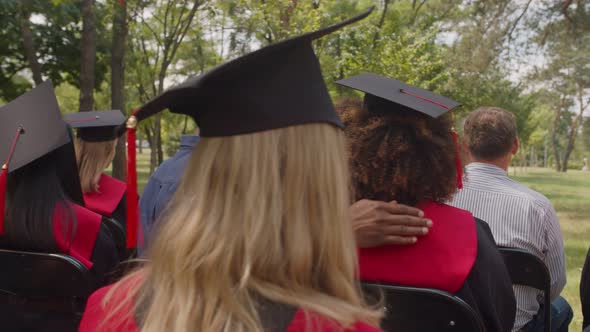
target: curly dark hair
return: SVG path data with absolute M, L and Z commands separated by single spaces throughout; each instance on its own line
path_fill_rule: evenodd
M 346 127 L 345 131 L 350 143 L 352 180 L 357 199 L 369 199 L 385 201 L 395 200 L 402 204 L 414 205 L 427 200 L 442 202 L 449 200 L 456 191 L 457 177 L 454 144 L 452 137 L 450 118 L 447 114 L 435 119 L 422 113 L 395 106 L 388 102 L 380 101 L 380 107 L 366 107 L 361 100 L 354 98 L 342 98 L 337 103 L 337 109 Z

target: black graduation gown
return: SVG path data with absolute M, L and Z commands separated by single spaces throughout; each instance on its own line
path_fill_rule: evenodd
M 77 330 L 77 326 L 72 325 L 72 315 L 67 313 L 58 313 L 29 308 L 25 305 L 15 305 L 2 303 L 0 306 L 0 330 L 8 332 L 17 331 L 35 332 L 56 331 L 64 332 Z M 94 289 L 102 286 L 109 282 L 109 275 L 115 268 L 119 262 L 119 258 L 115 244 L 107 227 L 101 224 L 91 256 L 91 260 L 93 264 L 89 271 L 93 277 L 92 285 Z M 0 242 L 0 247 L 8 249 L 23 250 L 20 246 L 16 247 L 12 245 Z
M 462 299 L 472 307 L 475 311 L 479 313 L 483 321 L 487 331 L 503 331 L 510 332 L 514 325 L 516 310 L 516 303 L 511 280 L 501 255 L 497 248 L 496 244 L 488 224 L 481 220 L 475 218 L 478 243 L 477 257 L 471 271 L 468 276 L 464 284 L 455 295 Z
M 511 280 L 501 255 L 497 247 L 487 223 L 472 217 L 462 220 L 456 216 L 457 220 L 447 219 L 438 219 L 438 227 L 445 227 L 446 237 L 455 235 L 452 231 L 456 229 L 460 242 L 455 238 L 441 240 L 439 228 L 439 240 L 429 239 L 431 243 L 422 242 L 421 247 L 383 247 L 376 249 L 361 249 L 360 256 L 361 277 L 362 281 L 441 289 L 450 292 L 463 300 L 475 310 L 481 317 L 487 331 L 502 332 L 510 332 L 514 324 L 516 312 L 516 303 Z M 462 266 L 469 262 L 469 255 L 462 256 L 460 250 L 456 252 L 449 248 L 441 248 L 436 252 L 438 246 L 451 243 L 463 245 L 467 238 L 462 238 L 469 232 L 459 232 L 457 228 L 460 224 L 466 227 L 466 222 L 473 222 L 472 226 L 475 232 L 473 239 L 476 252 L 471 258 L 470 269 L 460 269 L 448 267 L 445 272 L 437 268 L 443 264 L 449 264 L 435 256 L 440 255 L 449 255 L 444 259 L 451 259 Z M 456 276 L 457 271 L 464 271 L 466 277 L 457 285 L 457 279 L 452 280 L 451 276 Z M 445 284 L 448 280 L 457 286 L 451 292 Z M 453 208 L 438 205 L 448 210 Z M 456 271 L 449 275 L 448 271 Z M 463 210 L 459 213 L 469 213 Z M 433 220 L 437 221 L 433 215 Z
M 582 271 L 580 283 L 580 295 L 581 303 L 583 318 L 583 328 L 590 326 L 590 250 L 589 248 L 586 258 Z

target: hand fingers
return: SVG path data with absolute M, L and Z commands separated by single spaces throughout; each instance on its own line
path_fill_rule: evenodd
M 414 207 L 409 206 L 402 204 L 390 202 L 391 203 L 382 202 L 383 204 L 379 206 L 381 207 L 386 211 L 393 214 L 408 215 L 420 217 L 423 217 L 424 215 L 423 211 Z
M 398 236 L 409 237 L 422 236 L 428 234 L 428 228 L 424 227 L 413 227 L 402 225 L 395 225 L 391 226 L 383 227 L 381 230 L 384 236 Z
M 393 236 L 388 236 L 384 238 L 382 246 L 383 245 L 411 245 L 416 243 L 418 238 L 414 237 Z
M 379 223 L 383 225 L 401 225 L 415 227 L 428 227 L 428 228 L 432 227 L 432 221 L 428 219 L 406 215 L 387 215 L 382 217 Z

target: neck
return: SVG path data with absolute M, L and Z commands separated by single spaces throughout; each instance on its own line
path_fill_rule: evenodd
M 493 160 L 489 160 L 479 159 L 475 158 L 470 161 L 474 162 L 483 163 L 493 165 L 498 167 L 506 171 L 507 171 L 511 161 L 511 156 L 507 156 L 505 157 L 500 158 Z

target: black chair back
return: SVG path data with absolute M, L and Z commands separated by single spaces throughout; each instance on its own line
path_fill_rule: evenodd
M 430 331 L 477 332 L 482 332 L 486 330 L 481 319 L 474 309 L 461 299 L 446 292 L 434 289 L 379 284 L 373 283 L 363 283 L 362 286 L 366 297 L 370 304 L 376 304 L 383 299 L 385 307 L 385 316 L 380 327 L 386 332 L 397 331 L 413 332 L 424 331 Z
M 128 251 L 126 247 L 126 232 L 123 226 L 116 220 L 111 218 L 103 217 L 101 222 L 107 227 L 110 232 L 112 237 L 115 242 L 119 254 L 119 258 L 122 260 L 128 258 Z
M 551 279 L 550 274 L 544 262 L 536 256 L 524 249 L 514 248 L 500 247 L 499 250 L 503 257 L 506 266 L 510 275 L 513 284 L 518 285 L 531 287 L 540 290 L 544 292 L 544 331 L 548 332 L 551 331 L 551 302 L 550 295 Z
M 75 259 L 66 255 L 35 253 L 0 249 L 0 265 L 2 269 L 0 276 L 0 315 L 3 326 L 12 326 L 17 330 L 36 331 L 41 324 L 41 330 L 48 330 L 75 331 L 84 309 L 85 303 L 92 290 L 94 279 L 85 266 Z

